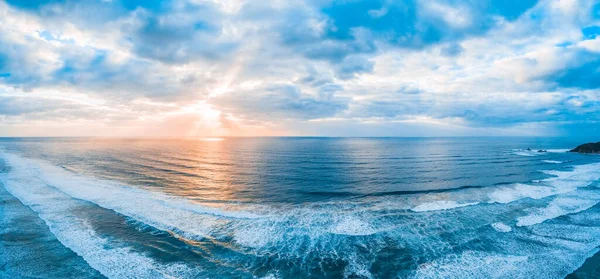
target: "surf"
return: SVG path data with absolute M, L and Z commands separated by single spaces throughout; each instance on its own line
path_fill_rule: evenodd
M 483 266 L 470 264 L 474 255 L 505 267 L 505 273 L 481 269 L 482 278 L 521 274 L 510 266 L 532 269 L 548 260 L 561 260 L 564 264 L 547 267 L 547 275 L 555 276 L 568 274 L 584 261 L 600 243 L 593 237 L 595 232 L 563 220 L 597 211 L 600 195 L 592 184 L 600 178 L 600 164 L 579 165 L 564 171 L 544 171 L 547 177 L 536 182 L 463 189 L 447 192 L 430 192 L 399 195 L 367 196 L 356 199 L 281 206 L 271 205 L 228 203 L 211 206 L 195 203 L 185 198 L 76 173 L 44 161 L 4 152 L 0 154 L 10 167 L 9 171 L 0 175 L 0 179 L 11 194 L 36 211 L 62 243 L 80 255 L 94 268 L 109 277 L 135 276 L 144 277 L 176 277 L 191 278 L 200 271 L 187 265 L 183 259 L 180 264 L 166 265 L 147 255 L 131 249 L 127 243 L 114 243 L 96 234 L 92 226 L 68 214 L 86 203 L 110 210 L 190 243 L 208 241 L 214 244 L 211 253 L 214 260 L 244 271 L 241 263 L 250 259 L 252 269 L 257 268 L 262 259 L 270 259 L 270 268 L 283 277 L 286 265 L 292 273 L 316 269 L 322 272 L 340 272 L 340 276 L 374 276 L 370 268 L 382 249 L 393 249 L 398 262 L 414 262 L 401 273 L 408 277 L 427 278 L 452 274 L 466 274 Z M 574 225 L 584 241 L 565 241 L 565 236 L 540 235 L 541 230 Z M 506 252 L 477 251 L 475 242 L 485 240 L 491 244 L 490 249 Z M 133 267 L 114 261 L 126 257 Z M 538 258 L 548 248 L 552 253 L 544 258 Z M 525 240 L 540 244 L 524 246 Z M 573 258 L 566 261 L 563 255 L 568 255 Z M 451 273 L 438 273 L 444 269 Z

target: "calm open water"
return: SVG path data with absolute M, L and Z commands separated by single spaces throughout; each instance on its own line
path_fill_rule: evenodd
M 457 278 L 599 278 L 597 251 L 600 243 L 600 156 L 566 153 L 583 141 L 574 139 L 551 138 L 228 138 L 221 140 L 139 140 L 13 138 L 0 141 L 0 278 L 39 277 L 64 278 Z

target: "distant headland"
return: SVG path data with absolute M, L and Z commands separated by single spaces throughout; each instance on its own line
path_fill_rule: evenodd
M 594 154 L 600 154 L 600 142 L 595 142 L 597 143 L 588 143 L 580 145 L 573 149 L 568 152 L 571 152 L 583 153 Z

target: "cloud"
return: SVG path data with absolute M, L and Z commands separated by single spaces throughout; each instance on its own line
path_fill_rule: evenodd
M 211 60 L 222 59 L 236 48 L 237 42 L 227 39 L 223 32 L 219 17 L 219 10 L 209 5 L 199 5 L 187 4 L 167 14 L 148 14 L 144 12 L 138 12 L 135 17 L 136 23 L 125 27 L 130 35 L 129 40 L 133 46 L 133 50 L 138 56 L 158 60 L 165 63 L 189 63 L 201 59 L 207 59 Z
M 584 40 L 577 44 L 572 44 L 565 46 L 554 46 L 544 49 L 534 51 L 522 57 L 515 59 L 513 65 L 521 68 L 520 73 L 518 78 L 525 82 L 539 81 L 543 81 L 546 88 L 555 88 L 560 89 L 564 88 L 591 89 L 600 89 L 600 40 L 593 40 Z
M 400 2 L 380 1 L 333 1 L 321 11 L 328 16 L 328 27 L 325 34 L 327 38 L 339 40 L 358 40 L 358 30 L 363 29 L 371 33 L 373 38 L 380 40 L 397 47 L 414 48 L 420 48 L 444 41 L 460 39 L 470 35 L 479 35 L 495 26 L 495 16 L 509 20 L 515 20 L 538 2 L 531 0 L 507 3 L 506 1 L 482 1 L 478 2 L 466 1 L 421 1 L 413 0 Z
M 368 73 L 372 72 L 374 64 L 373 62 L 363 57 L 359 56 L 349 56 L 344 59 L 336 68 L 337 77 L 341 79 L 352 79 L 357 75 L 363 73 Z
M 441 54 L 445 56 L 452 57 L 459 55 L 464 51 L 464 49 L 461 45 L 456 43 L 453 43 L 443 47 L 440 52 Z
M 223 111 L 244 117 L 249 117 L 268 121 L 272 121 L 280 118 L 285 119 L 309 119 L 333 116 L 337 113 L 347 108 L 347 100 L 342 98 L 336 98 L 333 93 L 340 88 L 331 89 L 331 87 L 325 88 L 316 96 L 303 93 L 299 87 L 292 85 L 278 85 L 265 88 L 261 88 L 250 92 L 237 92 L 230 94 L 225 94 L 212 100 L 211 103 L 223 109 Z
M 542 134 L 575 133 L 575 127 L 597 120 L 600 59 L 600 4 L 591 0 L 553 1 L 448 0 L 370 1 L 357 0 L 223 1 L 172 0 L 168 1 L 59 1 L 8 1 L 0 2 L 0 110 L 2 127 L 40 121 L 46 124 L 69 121 L 97 125 L 99 131 L 109 130 L 111 125 L 125 127 L 137 134 L 158 133 L 157 129 L 133 128 L 137 125 L 163 127 L 175 123 L 177 135 L 196 134 L 203 129 L 229 135 L 251 135 L 253 130 L 268 134 L 351 134 L 353 130 L 362 135 L 403 135 L 412 131 L 421 135 L 450 134 L 473 135 L 530 133 L 529 128 Z
M 75 104 L 66 102 L 62 102 L 58 100 L 36 98 L 17 96 L 0 96 L 0 116 L 17 116 L 35 113 L 39 114 L 51 112 L 58 110 L 74 109 L 78 106 Z
M 554 81 L 561 87 L 585 89 L 600 89 L 600 52 L 589 52 L 584 50 L 578 52 L 574 59 L 577 62 L 567 64 L 566 67 L 552 73 L 545 78 L 550 82 Z

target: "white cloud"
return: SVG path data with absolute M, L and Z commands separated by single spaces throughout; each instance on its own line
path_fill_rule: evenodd
M 38 127 L 33 122 L 59 127 L 65 119 L 98 127 L 97 131 L 109 131 L 111 126 L 127 128 L 132 136 L 160 132 L 152 127 L 178 126 L 172 132 L 177 135 L 250 135 L 254 132 L 262 134 L 334 134 L 337 128 L 345 136 L 354 128 L 364 135 L 393 134 L 389 129 L 427 135 L 457 135 L 555 133 L 552 123 L 576 122 L 598 116 L 591 108 L 599 99 L 597 88 L 583 90 L 562 88 L 548 76 L 595 61 L 595 57 L 581 56 L 581 52 L 600 53 L 599 39 L 584 40 L 580 29 L 598 22 L 589 15 L 593 1 L 543 1 L 512 20 L 495 14 L 482 20 L 483 12 L 469 2 L 453 4 L 446 1 L 420 2 L 413 28 L 388 30 L 376 24 L 399 11 L 387 4 L 364 12 L 369 18 L 364 24 L 349 28 L 349 37 L 337 38 L 330 33 L 344 27 L 324 13 L 319 5 L 332 6 L 330 2 L 278 1 L 269 3 L 250 1 L 191 1 L 192 6 L 181 0 L 164 14 L 140 7 L 129 11 L 100 9 L 97 16 L 107 18 L 102 24 L 85 17 L 89 12 L 83 4 L 53 4 L 41 12 L 31 12 L 0 2 L 0 44 L 0 97 L 16 99 L 12 116 L 5 112 L 0 124 L 17 134 L 25 131 L 23 127 Z M 426 41 L 419 32 L 428 28 L 450 34 Z M 421 44 L 412 44 L 395 35 L 411 31 Z M 34 105 L 41 111 L 37 113 L 17 107 Z M 114 7 L 118 0 L 100 4 Z M 52 100 L 53 106 L 37 105 Z M 424 25 L 423 20 L 430 20 L 432 25 Z

